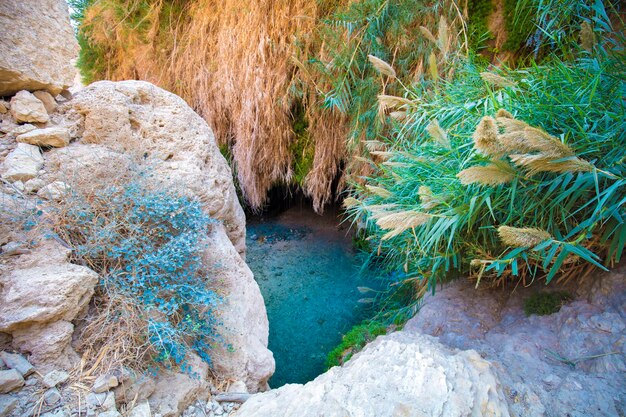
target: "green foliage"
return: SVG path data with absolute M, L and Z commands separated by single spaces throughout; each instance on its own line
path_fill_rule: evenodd
M 572 45 L 578 42 L 582 22 L 591 22 L 593 29 L 607 33 L 611 31 L 608 14 L 616 10 L 617 2 L 613 1 L 583 0 L 584 1 L 562 0 L 505 0 L 505 25 L 507 33 L 507 41 L 503 47 L 511 51 L 528 50 L 536 57 L 544 55 L 557 49 L 565 56 L 571 57 Z
M 326 361 L 326 368 L 329 369 L 334 366 L 340 366 L 349 360 L 353 355 L 357 353 L 368 343 L 374 340 L 377 336 L 386 334 L 387 330 L 385 326 L 380 323 L 373 321 L 366 321 L 354 327 L 343 336 L 341 343 L 328 354 Z
M 348 116 L 350 128 L 347 144 L 357 146 L 359 140 L 374 140 L 385 131 L 385 126 L 380 119 L 377 97 L 380 93 L 381 77 L 367 59 L 371 55 L 393 64 L 396 69 L 400 82 L 389 83 L 387 94 L 392 94 L 399 89 L 403 82 L 422 80 L 423 74 L 417 69 L 433 50 L 437 50 L 437 45 L 424 37 L 419 26 L 428 27 L 435 35 L 440 16 L 450 16 L 449 22 L 455 17 L 454 10 L 448 2 L 433 2 L 428 4 L 420 0 L 364 0 L 335 8 L 321 24 L 319 30 L 320 42 L 325 48 L 308 57 L 307 73 L 314 74 L 316 79 L 317 104 L 326 111 L 339 113 Z
M 186 366 L 185 358 L 190 348 L 209 363 L 211 346 L 217 339 L 214 329 L 216 322 L 213 310 L 220 300 L 216 293 L 210 289 L 201 257 L 207 229 L 213 221 L 203 211 L 199 202 L 167 191 L 147 190 L 142 181 L 138 180 L 124 185 L 105 187 L 87 195 L 76 193 L 69 199 L 69 204 L 59 209 L 57 230 L 74 248 L 77 261 L 86 264 L 101 275 L 99 294 L 110 300 L 122 298 L 138 308 L 145 332 L 142 336 L 155 353 L 154 359 L 160 364 Z M 117 314 L 109 312 L 110 325 L 114 326 Z
M 308 121 L 305 114 L 302 105 L 298 105 L 292 113 L 292 126 L 294 134 L 294 140 L 291 145 L 290 150 L 292 156 L 294 177 L 292 181 L 300 187 L 304 186 L 305 179 L 307 175 L 311 170 L 313 166 L 315 151 L 315 144 L 308 131 Z
M 486 47 L 486 42 L 493 37 L 488 28 L 488 20 L 489 16 L 493 10 L 493 5 L 491 0 L 473 0 L 467 2 L 468 14 L 468 34 L 470 45 L 474 50 L 478 51 Z
M 385 142 L 393 154 L 368 180 L 369 188 L 357 185 L 356 202 L 350 204 L 350 215 L 366 223 L 374 245 L 391 271 L 395 271 L 391 285 L 414 286 L 411 304 L 396 314 L 413 315 L 424 289 L 434 291 L 437 282 L 458 274 L 472 274 L 479 280 L 486 277 L 496 281 L 544 277 L 548 283 L 558 274 L 576 271 L 586 264 L 602 267 L 620 259 L 626 240 L 625 204 L 626 198 L 626 108 L 623 101 L 625 66 L 622 49 L 608 42 L 597 46 L 594 56 L 584 52 L 571 63 L 554 57 L 518 70 L 503 68 L 491 77 L 480 77 L 485 68 L 471 59 L 458 69 L 454 78 L 441 83 L 437 91 L 417 82 L 407 95 L 418 98 L 404 121 L 389 120 L 391 131 Z M 494 116 L 499 109 L 507 109 L 518 119 L 549 133 L 592 166 L 580 171 L 549 172 L 554 165 L 543 166 L 543 172 L 532 172 L 514 163 L 508 154 L 497 158 L 478 152 L 471 137 L 483 116 Z M 465 169 L 494 162 L 507 167 L 510 179 L 499 185 L 463 184 L 457 175 Z M 517 228 L 537 228 L 547 232 L 548 238 L 524 248 L 505 244 L 497 230 L 502 225 Z M 447 132 L 445 140 L 432 131 L 433 119 Z M 549 164 L 573 162 L 575 157 L 549 162 Z
M 371 247 L 367 239 L 368 236 L 364 230 L 357 230 L 357 232 L 353 235 L 352 240 L 353 248 L 358 251 L 362 251 L 367 252 L 371 251 Z
M 534 294 L 524 301 L 524 311 L 527 317 L 533 314 L 538 315 L 549 315 L 558 312 L 563 305 L 572 299 L 571 295 L 564 291 L 558 291 L 550 292 L 542 291 Z

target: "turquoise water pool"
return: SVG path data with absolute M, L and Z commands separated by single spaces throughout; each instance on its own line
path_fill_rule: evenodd
M 247 261 L 255 276 L 265 300 L 269 321 L 269 348 L 274 354 L 276 362 L 276 372 L 270 380 L 270 386 L 274 388 L 290 383 L 306 383 L 325 371 L 324 364 L 327 355 L 341 340 L 343 334 L 372 313 L 366 304 L 359 303 L 360 298 L 369 297 L 359 292 L 358 286 L 377 287 L 377 281 L 373 276 L 360 274 L 358 262 L 345 226 L 339 226 L 335 215 L 330 213 L 322 217 L 307 209 L 293 208 L 278 216 L 268 219 L 249 219 Z

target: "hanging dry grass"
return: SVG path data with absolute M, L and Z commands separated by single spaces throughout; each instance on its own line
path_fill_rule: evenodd
M 295 103 L 289 89 L 301 70 L 293 63 L 297 48 L 307 49 L 308 45 L 295 45 L 296 34 L 300 42 L 309 38 L 322 12 L 316 3 L 305 0 L 276 1 L 266 0 L 201 0 L 193 2 L 177 2 L 125 0 L 103 0 L 88 8 L 83 25 L 90 40 L 107 48 L 104 78 L 113 80 L 144 79 L 179 94 L 206 119 L 215 132 L 218 144 L 231 146 L 235 169 L 245 197 L 252 208 L 263 207 L 269 187 L 278 182 L 288 182 L 292 176 L 292 158 L 290 147 L 294 140 L 292 125 L 292 110 Z M 341 118 L 331 114 L 316 114 L 310 121 L 310 134 L 316 145 L 314 165 L 305 182 L 305 191 L 313 197 L 316 210 L 320 211 L 331 196 L 331 186 L 344 155 L 345 130 Z M 137 22 L 129 26 L 128 19 L 141 13 Z
M 325 19 L 353 6 L 354 0 L 325 1 L 291 0 L 199 0 L 192 2 L 181 0 L 99 0 L 88 8 L 81 26 L 83 33 L 103 57 L 97 77 L 111 80 L 140 79 L 150 81 L 183 97 L 211 126 L 220 145 L 230 148 L 233 166 L 244 196 L 251 207 L 257 209 L 263 207 L 268 189 L 276 183 L 289 183 L 293 178 L 295 134 L 293 130 L 295 118 L 303 115 L 308 125 L 306 131 L 314 149 L 312 166 L 302 184 L 304 192 L 312 197 L 314 209 L 320 212 L 346 181 L 345 171 L 351 173 L 350 179 L 360 184 L 359 179 L 372 173 L 374 167 L 358 161 L 354 156 L 368 156 L 361 142 L 366 139 L 360 135 L 351 136 L 355 115 L 350 113 L 348 99 L 342 96 L 338 109 L 321 103 L 326 93 L 333 90 L 346 71 L 354 71 L 356 51 L 349 64 L 336 60 L 338 50 L 347 45 L 355 51 L 362 50 L 366 27 L 353 32 L 340 26 L 331 29 L 337 39 L 324 38 L 324 31 L 330 28 Z M 460 37 L 466 38 L 464 19 L 454 1 L 433 7 L 437 14 L 416 14 L 414 30 L 429 33 L 436 47 L 419 45 L 423 55 L 408 67 L 402 67 L 397 74 L 393 66 L 396 57 L 408 56 L 416 50 L 412 32 L 394 33 L 395 38 L 383 39 L 394 57 L 389 63 L 375 56 L 368 57 L 373 68 L 380 72 L 383 85 L 399 82 L 398 77 L 416 79 L 423 76 L 423 64 L 432 48 L 430 67 L 434 80 L 444 76 L 454 58 L 450 52 L 459 47 Z M 392 119 L 403 120 L 406 108 L 416 103 L 396 96 L 393 105 L 381 103 Z M 324 66 L 322 70 L 310 64 L 311 57 Z

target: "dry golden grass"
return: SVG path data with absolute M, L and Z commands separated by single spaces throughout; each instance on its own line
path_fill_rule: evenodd
M 342 70 L 333 63 L 336 46 L 322 40 L 321 33 L 324 18 L 352 4 L 355 0 L 321 1 L 295 0 L 200 0 L 192 2 L 176 0 L 99 0 L 87 9 L 83 29 L 93 44 L 103 48 L 105 70 L 98 77 L 114 80 L 139 79 L 150 81 L 183 97 L 212 127 L 220 145 L 230 147 L 233 165 L 246 200 L 253 209 L 262 208 L 271 185 L 290 182 L 293 177 L 292 149 L 296 138 L 293 129 L 293 110 L 303 107 L 308 125 L 307 132 L 314 145 L 313 164 L 303 183 L 304 192 L 312 197 L 314 209 L 320 212 L 346 181 L 345 172 L 350 172 L 352 180 L 358 183 L 376 168 L 353 157 L 368 156 L 360 137 L 349 143 L 350 120 L 346 114 L 320 105 L 320 94 L 328 90 Z M 430 60 L 430 71 L 448 71 L 456 49 L 467 49 L 464 15 L 453 1 L 442 6 L 449 18 L 438 15 L 426 16 L 411 29 L 428 36 L 418 42 L 436 45 Z M 397 39 L 384 39 L 393 54 L 405 55 L 416 49 L 414 32 L 408 32 Z M 393 64 L 370 55 L 370 64 L 381 72 L 385 86 L 397 77 Z M 397 75 L 418 80 L 423 74 L 429 57 L 425 55 L 406 73 Z M 403 102 L 389 108 L 391 117 L 400 120 L 406 116 L 406 108 L 416 103 L 402 98 L 394 98 Z M 338 33 L 341 44 L 359 47 L 363 34 L 361 30 L 354 33 Z M 313 56 L 330 68 L 329 74 L 319 74 L 307 62 Z

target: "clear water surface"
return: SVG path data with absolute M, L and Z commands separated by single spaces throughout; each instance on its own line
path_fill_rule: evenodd
M 355 252 L 345 226 L 339 226 L 335 212 L 320 217 L 308 209 L 293 208 L 276 217 L 265 219 L 249 219 L 247 233 L 247 262 L 254 274 L 265 300 L 269 321 L 269 348 L 274 354 L 276 362 L 276 372 L 269 382 L 273 389 L 288 383 L 306 383 L 325 371 L 324 365 L 327 354 L 340 342 L 343 334 L 370 314 L 367 304 L 358 303 L 360 299 L 368 296 L 360 293 L 356 287 L 363 286 L 375 288 L 379 284 L 373 276 L 360 274 Z

